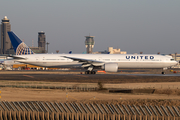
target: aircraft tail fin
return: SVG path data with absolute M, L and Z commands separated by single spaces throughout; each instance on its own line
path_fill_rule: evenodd
M 23 42 L 11 31 L 9 31 L 8 34 L 12 44 L 15 52 L 17 56 L 18 55 L 23 55 L 34 54 L 34 52 Z

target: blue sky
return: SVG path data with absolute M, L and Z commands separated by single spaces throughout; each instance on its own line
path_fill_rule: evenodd
M 91 1 L 83 0 L 33 0 L 29 1 L 25 0 L 2 0 L 0 3 L 0 18 L 3 19 L 5 15 L 10 19 L 11 29 L 22 39 L 23 39 L 28 46 L 32 46 L 32 38 L 34 41 L 34 45 L 37 46 L 38 34 L 39 31 L 44 31 L 46 35 L 46 39 L 50 44 L 48 48 L 50 53 L 55 53 L 57 49 L 62 53 L 67 53 L 71 50 L 74 53 L 82 53 L 86 51 L 85 46 L 85 36 L 89 35 L 95 36 L 95 46 L 93 51 L 99 51 L 106 50 L 109 46 L 123 50 L 129 53 L 138 53 L 142 51 L 144 53 L 156 53 L 158 52 L 166 54 L 180 52 L 180 0 L 136 0 L 132 1 L 128 0 L 89 0 Z

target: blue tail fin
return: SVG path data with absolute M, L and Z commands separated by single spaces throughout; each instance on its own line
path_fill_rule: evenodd
M 12 44 L 15 52 L 17 56 L 18 55 L 22 55 L 33 54 L 35 53 L 23 42 L 11 31 L 9 31 L 8 34 Z

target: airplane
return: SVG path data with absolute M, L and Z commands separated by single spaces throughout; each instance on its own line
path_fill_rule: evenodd
M 23 64 L 19 62 L 18 62 L 15 60 L 9 57 L 6 58 L 8 59 L 1 61 L 0 60 L 0 65 L 4 66 L 1 68 L 4 68 L 4 70 L 12 70 L 13 66 L 13 65 L 18 64 Z
M 8 60 L 1 61 L 1 63 L 0 64 L 9 66 L 11 65 L 18 64 L 22 64 L 13 59 L 6 59 Z
M 44 67 L 52 68 L 56 68 L 63 67 L 63 68 L 68 67 L 81 67 L 86 69 L 85 74 L 96 74 L 96 69 L 101 69 L 105 71 L 106 72 L 117 72 L 119 68 L 120 69 L 127 68 L 161 68 L 162 70 L 162 74 L 165 74 L 164 70 L 168 68 L 177 64 L 178 62 L 173 59 L 172 56 L 165 55 L 149 54 L 36 54 L 23 42 L 11 31 L 9 31 L 8 34 L 13 46 L 14 50 L 16 54 L 11 56 L 15 61 L 27 64 Z

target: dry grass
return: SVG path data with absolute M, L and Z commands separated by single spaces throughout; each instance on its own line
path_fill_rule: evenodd
M 180 93 L 180 89 L 155 89 L 154 94 L 161 94 L 174 95 L 178 95 L 179 97 Z
M 41 72 L 34 73 L 36 72 L 30 72 L 27 76 L 27 72 L 24 73 L 16 72 L 13 75 L 12 72 L 7 72 L 10 74 L 5 74 L 0 72 L 0 84 L 5 84 L 28 85 L 63 86 L 81 87 L 85 87 L 98 86 L 98 82 L 102 83 L 104 88 L 133 88 L 131 89 L 139 88 L 143 88 L 147 89 L 152 88 L 156 89 L 154 94 L 140 94 L 142 93 L 134 94 L 111 93 L 95 92 L 75 92 L 59 90 L 43 89 L 19 88 L 10 88 L 6 87 L 1 89 L 2 93 L 1 92 L 2 100 L 13 101 L 59 101 L 66 102 L 66 93 L 68 92 L 69 95 L 68 102 L 73 101 L 81 102 L 86 103 L 86 102 L 109 103 L 127 104 L 144 105 L 142 104 L 151 105 L 180 105 L 180 90 L 176 88 L 180 85 L 180 76 L 146 76 L 124 75 L 106 75 L 108 74 L 100 75 L 80 75 L 82 74 L 61 75 L 57 72 L 51 73 L 44 71 L 42 75 Z M 93 99 L 95 96 L 95 100 Z

